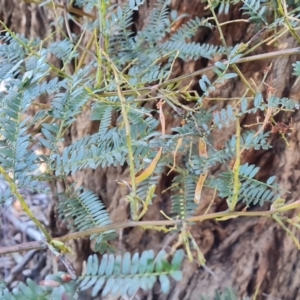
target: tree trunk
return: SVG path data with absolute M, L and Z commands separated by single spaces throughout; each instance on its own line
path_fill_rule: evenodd
M 200 295 L 212 297 L 217 289 L 232 287 L 237 291 L 239 297 L 253 296 L 258 288 L 260 292 L 257 299 L 300 299 L 298 270 L 300 270 L 299 253 L 291 238 L 271 219 L 259 218 L 237 219 L 221 222 L 207 221 L 194 226 L 192 232 L 207 261 L 206 267 L 199 267 L 186 261 L 184 265 L 184 276 L 181 282 L 177 283 L 168 295 L 163 295 L 158 287 L 147 295 L 141 293 L 141 299 L 200 299 Z M 290 147 L 288 148 L 277 133 L 272 136 L 272 149 L 268 151 L 249 151 L 243 156 L 243 161 L 256 164 L 261 167 L 260 180 L 276 174 L 279 185 L 290 193 L 286 198 L 293 201 L 299 198 L 300 158 L 299 150 L 300 130 L 300 120 L 299 113 L 290 114 L 286 113 L 276 117 L 278 121 L 288 123 L 292 121 L 293 130 L 289 138 Z M 127 190 L 116 183 L 117 179 L 129 179 L 128 170 L 122 167 L 79 171 L 70 181 L 75 181 L 96 193 L 104 202 L 114 222 L 128 221 L 128 204 L 125 200 Z M 25 34 L 29 37 L 38 36 L 42 38 L 46 36 L 48 25 L 52 20 L 48 9 L 38 9 L 35 5 L 35 10 L 28 10 L 29 5 L 15 1 L 13 6 L 11 0 L 1 0 L 0 17 L 14 31 Z M 164 246 L 169 244 L 170 236 L 151 231 L 134 228 L 121 231 L 119 242 L 116 246 L 123 250 L 134 252 L 152 248 L 158 251 Z M 296 61 L 296 57 L 281 57 L 274 59 L 271 74 L 276 96 L 298 99 L 300 95 L 299 84 L 294 85 L 295 78 L 292 74 L 291 64 Z M 224 33 L 228 46 L 249 41 L 255 33 L 255 27 L 246 23 L 233 23 L 224 27 Z M 170 184 L 171 180 L 167 176 L 163 176 L 157 191 L 157 196 L 143 220 L 156 220 L 160 215 L 160 209 L 169 210 L 170 200 L 167 194 L 161 194 Z M 93 133 L 98 130 L 98 124 L 89 120 L 90 112 L 85 110 L 67 134 L 67 142 L 71 143 L 87 134 Z M 204 11 L 204 4 L 196 0 L 173 0 L 171 9 L 176 9 L 181 13 L 187 13 L 191 17 L 207 15 L 208 11 Z M 261 61 L 241 65 L 240 69 L 248 80 L 251 77 L 258 85 L 263 76 L 265 69 L 271 61 Z M 241 97 L 245 89 L 243 82 L 237 79 L 219 87 L 213 96 L 230 97 Z M 82 262 L 91 251 L 89 240 L 73 241 L 76 257 L 71 259 L 76 269 L 80 272 Z M 176 76 L 202 68 L 212 63 L 204 58 L 196 62 L 177 63 L 173 73 Z M 221 44 L 217 30 L 200 29 L 195 39 L 196 42 L 218 45 Z M 136 17 L 136 29 L 142 28 L 147 16 L 153 7 L 155 0 L 148 0 Z M 54 205 L 51 216 L 51 228 L 53 235 L 57 236 L 67 232 L 56 217 L 56 206 Z M 238 6 L 231 8 L 229 15 L 219 15 L 221 22 L 243 18 Z M 278 43 L 280 49 L 290 48 L 298 46 L 291 36 L 285 34 Z M 222 144 L 234 131 L 229 127 L 226 132 L 222 131 L 215 135 L 215 145 Z M 202 214 L 211 201 L 211 194 L 207 193 L 206 197 L 202 199 L 198 213 Z M 216 199 L 209 212 L 224 210 L 225 204 L 223 200 Z M 66 188 L 58 181 L 52 188 L 54 196 Z M 167 117 L 167 131 L 177 124 L 178 120 Z M 273 46 L 264 46 L 256 50 L 256 53 L 271 51 Z M 196 77 L 194 89 L 198 89 L 196 81 Z M 206 75 L 211 78 L 213 73 Z M 219 103 L 220 107 L 225 104 Z

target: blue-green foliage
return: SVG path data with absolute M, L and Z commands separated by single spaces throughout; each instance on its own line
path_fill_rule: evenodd
M 60 272 L 56 275 L 50 275 L 46 276 L 45 281 L 50 280 L 57 283 L 58 287 L 45 286 L 41 286 L 36 283 L 29 278 L 26 280 L 26 284 L 20 282 L 17 288 L 14 288 L 11 293 L 5 285 L 1 287 L 1 281 L 0 284 L 0 300 L 18 300 L 37 299 L 41 300 L 52 299 L 61 299 L 64 297 L 69 297 L 66 299 L 78 299 L 78 294 L 76 290 L 76 281 L 66 282 L 62 281 L 62 276 L 69 275 L 64 273 Z
M 90 255 L 87 261 L 86 270 L 84 274 L 78 277 L 76 281 L 71 281 L 66 278 L 70 275 L 62 272 L 53 275 L 49 275 L 45 278 L 45 282 L 49 281 L 51 285 L 39 286 L 28 278 L 27 285 L 21 282 L 13 292 L 9 292 L 5 285 L 0 285 L 0 300 L 49 299 L 80 299 L 80 292 L 85 290 L 90 289 L 93 297 L 101 293 L 104 298 L 107 294 L 126 296 L 133 296 L 140 288 L 144 291 L 148 291 L 153 288 L 154 284 L 159 281 L 161 287 L 161 291 L 166 294 L 170 291 L 171 285 L 171 278 L 176 281 L 180 281 L 183 276 L 181 269 L 182 262 L 184 258 L 184 254 L 183 250 L 177 250 L 170 260 L 168 254 L 162 249 L 155 257 L 154 250 L 146 250 L 140 255 L 136 253 L 132 255 L 127 252 L 123 255 L 105 254 L 99 262 L 98 255 Z M 56 287 L 52 287 L 55 282 Z
M 270 177 L 265 184 L 259 181 L 254 178 L 258 172 L 260 168 L 253 165 L 246 164 L 240 166 L 239 175 L 239 179 L 241 186 L 239 191 L 239 195 L 238 200 L 244 202 L 248 205 L 255 205 L 257 204 L 262 205 L 268 201 L 274 201 L 280 197 L 280 190 L 278 185 L 274 184 L 275 176 Z M 232 171 L 228 171 L 220 174 L 220 175 L 216 180 L 211 182 L 212 186 L 214 186 L 218 191 L 220 197 L 225 198 L 229 198 L 232 196 L 233 192 L 232 188 L 233 184 L 233 177 L 234 175 Z
M 78 55 L 77 51 L 74 51 L 74 47 L 73 43 L 69 40 L 62 40 L 64 41 L 54 42 L 52 43 L 49 48 L 49 51 L 53 54 L 58 58 L 60 59 L 65 63 L 71 62 L 70 61 L 70 60 L 78 56 Z
M 265 0 L 243 0 L 243 5 L 241 9 L 242 10 L 244 11 L 243 15 L 244 14 L 248 15 L 249 19 L 252 20 L 257 21 L 266 25 L 268 25 L 267 21 L 266 20 L 266 16 L 267 6 L 262 4 L 266 2 Z
M 187 16 L 171 10 L 171 1 L 158 0 L 142 28 L 134 28 L 133 15 L 146 1 L 130 0 L 123 6 L 99 7 L 99 3 L 109 4 L 96 0 L 75 0 L 76 5 L 88 11 L 97 11 L 98 19 L 84 23 L 82 28 L 93 35 L 98 30 L 95 53 L 76 44 L 81 37 L 73 35 L 74 43 L 68 37 L 47 46 L 39 40 L 30 41 L 22 36 L 4 34 L 0 40 L 0 162 L 19 189 L 25 187 L 32 191 L 38 191 L 38 182 L 47 178 L 63 180 L 81 170 L 122 166 L 134 166 L 134 173 L 139 174 L 152 164 L 160 148 L 162 154 L 152 173 L 133 190 L 128 181 L 128 202 L 138 200 L 140 209 L 148 205 L 155 196 L 155 188 L 168 171 L 172 170 L 171 186 L 165 188 L 170 196 L 172 217 L 183 220 L 193 215 L 197 207 L 194 202 L 195 190 L 200 175 L 208 174 L 203 187 L 215 189 L 219 197 L 229 200 L 233 195 L 234 174 L 232 170 L 232 163 L 237 151 L 237 135 L 225 136 L 223 145 L 215 145 L 216 135 L 221 135 L 243 117 L 250 114 L 264 114 L 272 109 L 274 114 L 283 109 L 294 110 L 300 108 L 297 102 L 287 98 L 270 97 L 267 101 L 259 90 L 252 99 L 246 95 L 240 99 L 208 108 L 207 101 L 220 85 L 234 79 L 238 75 L 230 72 L 230 67 L 244 55 L 238 51 L 242 45 L 227 48 L 210 44 L 201 44 L 191 40 L 203 26 L 214 28 L 206 17 L 190 19 L 180 26 L 176 23 Z M 170 277 L 179 281 L 182 275 L 179 269 L 183 256 L 182 251 L 176 252 L 170 264 L 166 258 L 162 250 L 155 258 L 154 251 L 144 251 L 141 256 L 127 253 L 123 256 L 105 254 L 99 263 L 97 256 L 90 256 L 85 275 L 67 285 L 61 278 L 56 277 L 61 287 L 50 290 L 38 287 L 30 281 L 13 294 L 0 287 L 0 297 L 7 299 L 35 299 L 50 295 L 58 300 L 64 291 L 72 291 L 73 299 L 80 280 L 79 289 L 92 288 L 92 293 L 133 295 L 138 288 L 150 290 L 158 278 L 163 292 L 168 292 L 170 288 Z M 112 224 L 106 208 L 97 195 L 88 190 L 76 189 L 75 184 L 59 195 L 59 214 L 73 230 L 80 231 Z M 240 185 L 238 200 L 250 205 L 262 205 L 267 201 L 271 202 L 279 198 L 281 192 L 272 175 L 265 183 L 258 180 L 259 167 L 246 163 L 240 166 L 238 177 Z M 227 61 L 216 61 L 211 69 L 213 77 L 203 73 L 198 81 L 199 93 L 189 86 L 183 86 L 186 78 L 170 79 L 176 59 L 185 60 L 214 59 L 216 54 L 220 56 L 228 55 Z M 261 0 L 223 1 L 213 2 L 213 9 L 218 8 L 218 13 L 228 13 L 230 5 L 242 2 L 241 11 L 252 20 L 260 21 L 270 28 L 281 25 L 284 21 L 283 17 L 269 26 L 266 21 L 267 3 Z M 240 138 L 240 150 L 265 150 L 270 149 L 268 125 L 260 132 L 243 128 Z M 64 145 L 66 134 L 84 111 L 85 123 L 89 108 L 91 112 L 89 119 L 100 126 L 93 134 L 82 136 L 68 145 Z M 103 254 L 107 249 L 111 250 L 110 240 L 117 237 L 114 230 L 91 236 L 95 243 L 95 250 Z M 79 53 L 86 50 L 91 62 L 75 69 L 74 75 L 66 71 L 70 62 L 78 62 Z M 32 116 L 30 112 L 40 96 L 48 96 L 49 104 Z M 7 204 L 13 198 L 8 188 L 5 192 L 0 191 L 0 199 Z M 36 154 L 34 147 L 36 143 L 48 150 L 47 155 Z M 54 66 L 49 58 L 54 56 L 63 63 L 61 70 Z M 206 146 L 206 153 L 199 154 L 199 138 Z M 173 128 L 169 124 L 170 118 L 183 121 Z M 48 164 L 46 174 L 39 174 L 39 168 L 44 163 Z M 294 66 L 294 74 L 300 76 L 299 61 Z M 161 113 L 155 105 L 159 100 L 164 102 Z M 162 135 L 163 119 L 166 124 L 166 133 Z M 130 136 L 127 129 L 126 117 L 129 123 Z M 130 149 L 134 158 L 130 160 Z
M 156 186 L 158 186 L 159 182 L 164 171 L 165 170 L 166 162 L 162 161 L 156 166 L 156 167 L 154 171 L 151 176 L 144 181 L 139 184 L 136 192 L 137 196 L 144 200 L 146 194 L 147 195 L 148 195 L 150 190 L 153 185 Z M 153 194 L 152 197 L 153 198 L 157 195 Z
M 183 42 L 179 41 L 169 41 L 162 44 L 161 47 L 163 53 L 167 53 L 175 50 L 179 52 L 179 57 L 186 59 L 196 60 L 202 57 L 209 59 L 211 59 L 215 54 L 225 52 L 223 48 L 217 46 L 206 44 L 199 45 L 199 44 L 194 42 L 188 43 Z
M 172 206 L 171 210 L 172 214 L 179 217 L 181 219 L 185 219 L 193 215 L 195 211 L 196 207 L 194 200 L 195 186 L 196 186 L 195 177 L 187 173 L 184 173 L 177 176 L 173 179 L 173 188 L 172 190 L 173 194 L 171 198 L 172 202 Z
M 139 32 L 138 34 L 138 38 L 141 38 L 149 43 L 149 45 L 153 45 L 155 43 L 159 40 L 163 39 L 166 35 L 168 31 L 169 25 L 170 27 L 169 14 L 169 7 L 168 7 L 171 2 L 170 0 L 157 0 L 153 9 L 150 14 L 149 18 L 146 25 L 145 29 Z
M 80 282 L 79 290 L 84 290 L 92 288 L 92 296 L 96 296 L 102 289 L 102 296 L 106 296 L 109 294 L 115 295 L 119 294 L 123 296 L 127 295 L 131 296 L 135 294 L 140 287 L 145 291 L 151 290 L 158 279 L 163 293 L 168 293 L 170 289 L 170 277 L 179 282 L 182 278 L 182 272 L 180 269 L 184 254 L 182 250 L 176 251 L 171 261 L 167 261 L 167 254 L 164 250 L 160 251 L 156 257 L 153 250 L 143 252 L 141 256 L 137 253 L 133 255 L 127 252 L 123 256 L 110 254 L 110 255 L 105 254 L 100 261 L 96 255 L 90 256 L 87 262 L 87 269 L 85 274 L 79 278 Z
M 236 118 L 248 114 L 267 111 L 268 108 L 293 110 L 299 106 L 292 99 L 272 97 L 265 103 L 262 93 L 258 92 L 252 101 L 245 97 L 236 105 L 228 105 L 222 108 L 202 109 L 202 102 L 219 84 L 231 79 L 238 74 L 228 72 L 228 67 L 240 57 L 238 45 L 231 49 L 229 63 L 216 62 L 213 69 L 217 77 L 213 82 L 205 75 L 198 81 L 203 94 L 195 104 L 194 108 L 189 110 L 179 102 L 181 95 L 168 97 L 177 87 L 172 85 L 154 91 L 155 97 L 163 97 L 176 115 L 185 115 L 185 123 L 162 137 L 159 129 L 160 123 L 156 116 L 158 110 L 141 105 L 143 99 L 147 100 L 151 93 L 135 95 L 134 90 L 166 79 L 170 74 L 174 57 L 180 57 L 186 59 L 211 58 L 215 53 L 222 54 L 226 53 L 225 48 L 188 41 L 203 25 L 212 26 L 202 18 L 196 18 L 188 21 L 173 34 L 171 28 L 182 16 L 178 16 L 176 12 L 170 11 L 169 2 L 159 0 L 156 4 L 143 28 L 135 34 L 132 28 L 132 16 L 134 11 L 138 10 L 143 1 L 129 1 L 124 7 L 114 6 L 108 9 L 109 13 L 105 25 L 96 21 L 88 26 L 101 29 L 111 61 L 120 69 L 126 65 L 127 71 L 120 78 L 123 88 L 133 92 L 125 95 L 127 114 L 130 124 L 131 143 L 136 173 L 141 172 L 152 162 L 159 148 L 163 148 L 163 156 L 154 173 L 137 188 L 138 197 L 145 199 L 150 187 L 157 183 L 165 168 L 174 165 L 174 151 L 181 138 L 182 144 L 177 151 L 183 161 L 175 163 L 178 174 L 173 181 L 172 212 L 183 218 L 192 214 L 192 191 L 199 175 L 220 163 L 227 165 L 235 155 L 236 147 L 236 137 L 232 136 L 219 150 L 214 148 L 212 138 L 215 128 L 223 129 L 232 125 Z M 0 54 L 1 59 L 0 74 L 1 83 L 4 89 L 1 93 L 0 128 L 0 160 L 7 171 L 12 173 L 19 187 L 26 187 L 35 191 L 39 177 L 35 175 L 42 162 L 48 164 L 48 175 L 53 174 L 60 177 L 68 176 L 87 168 L 105 167 L 129 164 L 126 134 L 120 100 L 117 94 L 101 97 L 103 93 L 115 92 L 117 88 L 115 81 L 105 77 L 107 84 L 95 87 L 95 76 L 90 76 L 97 66 L 97 61 L 92 61 L 72 75 L 65 75 L 61 78 L 64 73 L 51 65 L 48 59 L 49 55 L 54 55 L 66 64 L 78 56 L 78 50 L 70 40 L 66 39 L 52 44 L 47 48 L 41 46 L 38 41 L 30 41 L 23 37 L 6 35 L 1 37 Z M 100 123 L 98 132 L 80 138 L 60 151 L 57 146 L 64 141 L 64 134 L 92 99 L 91 119 Z M 241 138 L 241 148 L 267 149 L 271 147 L 268 143 L 269 132 L 263 132 L 257 135 L 254 131 L 243 131 Z M 40 144 L 51 151 L 48 156 L 39 156 L 31 149 L 32 137 L 28 130 L 36 123 L 40 124 Z M 24 116 L 34 101 L 43 94 L 51 98 L 50 109 L 41 110 L 32 118 Z M 241 200 L 254 203 L 263 201 L 257 197 L 264 195 L 269 200 L 275 198 L 261 192 L 251 193 L 251 201 L 244 194 L 252 188 L 257 191 L 257 182 L 252 180 L 242 189 Z M 197 146 L 199 136 L 204 138 L 207 144 L 208 158 L 199 156 Z M 253 2 L 244 2 L 243 9 L 253 16 L 255 10 L 261 17 L 263 11 Z M 223 173 L 216 180 L 220 195 L 230 195 L 229 191 L 224 194 L 222 181 L 231 180 L 231 175 Z M 92 7 L 98 8 L 98 1 L 77 1 L 79 6 L 88 4 Z M 228 11 L 228 2 L 220 1 L 219 11 Z M 36 45 L 34 53 L 27 50 Z M 253 6 L 251 11 L 246 9 L 249 5 Z M 181 170 L 182 162 L 187 170 Z M 48 75 L 54 74 L 53 78 L 49 80 Z M 168 33 L 170 40 L 164 39 Z M 295 64 L 295 74 L 297 74 L 297 64 Z M 5 198 L 10 196 L 7 190 Z M 162 56 L 165 61 L 161 63 Z
M 7 54 L 5 50 L 1 48 L 0 52 L 2 56 L 4 66 L 1 70 L 6 70 L 6 73 L 0 71 L 1 75 L 0 79 L 3 85 L 3 92 L 0 92 L 1 103 L 0 106 L 0 133 L 1 137 L 0 144 L 0 159 L 1 165 L 5 168 L 7 172 L 12 174 L 14 179 L 18 182 L 18 187 L 28 187 L 33 191 L 37 189 L 38 182 L 34 175 L 39 166 L 40 160 L 38 156 L 29 148 L 32 144 L 31 136 L 28 132 L 30 120 L 25 114 L 32 101 L 32 97 L 28 97 L 26 92 L 24 91 L 31 79 L 26 73 L 18 78 L 13 77 L 18 75 L 22 67 L 23 58 L 20 62 L 16 62 L 16 57 L 12 55 Z M 17 47 L 17 44 L 9 39 L 11 47 L 22 57 L 25 55 L 20 48 Z M 9 200 L 9 191 L 0 196 Z M 10 68 L 5 68 L 7 61 L 7 67 L 14 63 L 14 67 Z M 8 40 L 6 35 L 4 41 Z M 4 49 L 8 50 L 6 44 Z
M 300 75 L 300 61 L 297 61 L 297 62 L 293 64 L 294 73 L 293 74 L 299 77 Z
M 216 89 L 216 85 L 218 84 L 222 84 L 227 80 L 231 79 L 237 76 L 237 74 L 235 73 L 227 73 L 229 65 L 228 63 L 224 64 L 223 62 L 217 61 L 214 66 L 213 70 L 216 75 L 218 76 L 216 80 L 213 82 L 210 81 L 206 75 L 203 75 L 199 82 L 200 87 L 203 92 L 203 96 L 199 99 L 201 99 L 205 96 L 209 96 L 209 93 L 215 91 Z M 235 56 L 235 49 L 232 49 L 233 61 L 230 60 L 230 63 L 234 63 L 234 61 L 240 56 Z M 229 118 L 232 118 L 232 109 L 230 105 L 229 104 L 227 109 L 229 115 L 229 111 L 230 109 L 230 113 Z M 226 118 L 226 112 L 224 117 L 224 114 L 225 110 L 222 114 L 222 119 L 225 120 Z M 209 51 L 206 52 L 209 54 Z
M 64 193 L 59 196 L 59 202 L 58 211 L 61 218 L 66 220 L 68 227 L 77 231 L 81 231 L 96 227 L 102 227 L 108 225 L 112 223 L 108 214 L 105 207 L 99 198 L 95 194 L 90 191 L 82 191 L 82 187 L 73 191 Z M 115 237 L 115 231 L 111 230 L 105 232 L 101 234 L 97 234 L 91 235 L 90 239 L 96 239 L 96 248 L 98 249 L 104 240 L 105 241 L 111 239 Z
M 208 22 L 207 23 L 205 18 L 201 18 L 197 17 L 194 19 L 192 19 L 188 21 L 180 27 L 178 31 L 173 34 L 170 38 L 171 41 L 176 42 L 185 42 L 187 38 L 188 39 L 193 38 L 200 28 L 203 27 L 213 28 L 213 25 Z

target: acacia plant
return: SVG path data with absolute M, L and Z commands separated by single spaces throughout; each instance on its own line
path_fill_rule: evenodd
M 299 7 L 289 6 L 285 1 L 235 0 L 207 0 L 206 10 L 211 10 L 211 16 L 192 19 L 169 10 L 170 1 L 158 0 L 142 30 L 135 32 L 133 13 L 144 4 L 145 0 L 131 0 L 120 6 L 111 4 L 105 0 L 76 0 L 77 9 L 71 4 L 62 6 L 51 1 L 34 1 L 38 5 L 46 5 L 49 9 L 64 10 L 64 19 L 56 19 L 65 38 L 53 43 L 51 35 L 44 40 L 30 40 L 11 31 L 3 22 L 0 49 L 0 79 L 1 83 L 0 124 L 0 174 L 10 187 L 0 195 L 3 205 L 9 205 L 16 199 L 44 236 L 44 240 L 0 249 L 0 255 L 32 249 L 49 249 L 65 266 L 65 272 L 49 275 L 41 286 L 29 280 L 11 292 L 4 282 L 0 287 L 0 299 L 78 299 L 81 291 L 90 288 L 93 296 L 113 294 L 134 295 L 138 289 L 149 290 L 159 281 L 163 292 L 168 293 L 172 278 L 179 281 L 182 277 L 181 264 L 185 256 L 191 261 L 196 260 L 201 265 L 205 265 L 205 259 L 190 230 L 195 223 L 207 220 L 221 221 L 239 217 L 272 217 L 291 237 L 299 249 L 300 244 L 287 225 L 299 228 L 298 218 L 288 219 L 282 213 L 300 206 L 299 200 L 285 204 L 284 198 L 289 191 L 282 191 L 274 175 L 264 182 L 255 179 L 260 167 L 242 161 L 244 152 L 250 149 L 266 151 L 273 146 L 269 143 L 271 134 L 278 134 L 281 143 L 288 145 L 288 134 L 292 129 L 290 124 L 276 123 L 275 114 L 298 109 L 298 103 L 291 99 L 276 97 L 272 82 L 268 77 L 271 67 L 265 71 L 263 81 L 257 86 L 247 80 L 239 69 L 239 64 L 300 53 L 299 47 L 250 56 L 256 48 L 270 41 L 276 43 L 280 35 L 289 32 L 300 43 L 296 30 L 299 23 Z M 114 166 L 128 166 L 130 177 L 118 183 L 128 190 L 127 198 L 131 217 L 124 223 L 114 223 L 101 200 L 96 194 L 75 183 L 59 195 L 58 215 L 69 225 L 70 234 L 54 239 L 34 216 L 19 190 L 24 187 L 32 192 L 40 192 L 40 181 L 64 180 L 82 169 Z M 115 253 L 110 241 L 117 238 L 119 229 L 132 227 L 176 233 L 177 241 L 169 252 L 163 248 L 157 253 L 150 249 L 141 253 Z M 248 21 L 257 24 L 257 34 L 246 43 L 228 47 L 222 31 L 223 23 L 218 22 L 218 14 L 225 13 L 238 4 L 245 18 L 236 22 Z M 64 255 L 69 250 L 65 242 L 86 236 L 95 241 L 94 254 L 89 257 L 83 274 L 77 274 Z M 168 190 L 171 195 L 171 211 L 163 211 L 160 220 L 142 221 L 155 195 L 157 186 L 162 175 L 173 178 Z M 99 121 L 99 132 L 82 137 L 68 146 L 64 144 L 65 133 L 85 109 L 91 109 L 91 120 Z M 221 58 L 209 67 L 176 77 L 171 76 L 177 60 L 187 61 L 202 58 L 210 60 L 216 57 Z M 239 76 L 246 87 L 240 98 L 220 99 L 213 96 L 220 85 Z M 223 212 L 209 213 L 209 206 L 203 215 L 196 212 L 205 190 L 213 191 L 212 205 L 216 196 L 225 200 L 228 207 Z M 191 42 L 199 28 L 205 26 L 219 31 L 220 46 Z M 221 147 L 214 144 L 214 133 L 234 127 L 235 131 Z M 242 124 L 244 117 L 251 114 L 265 116 L 257 124 Z M 168 129 L 165 117 L 171 114 L 180 120 L 178 127 Z M 67 22 L 71 19 L 80 25 L 81 33 L 77 35 L 71 32 Z M 261 206 L 267 203 L 271 203 L 270 210 L 250 210 L 255 206 Z M 294 64 L 294 74 L 300 77 L 300 61 Z M 54 56 L 62 63 L 56 68 L 50 61 Z M 47 105 L 38 101 L 43 94 L 50 100 Z M 34 150 L 37 146 L 45 150 L 43 155 L 37 154 Z M 211 173 L 211 168 L 222 165 L 219 172 Z M 267 93 L 261 93 L 264 85 L 268 86 Z M 41 164 L 48 166 L 41 174 Z M 267 31 L 268 38 L 260 38 Z M 112 116 L 118 116 L 113 123 Z

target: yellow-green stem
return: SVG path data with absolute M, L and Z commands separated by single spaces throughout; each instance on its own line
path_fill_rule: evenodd
M 240 153 L 240 135 L 241 137 L 240 122 L 238 117 L 236 120 L 236 159 L 233 170 L 234 174 L 233 193 L 233 195 L 231 199 L 229 199 L 229 203 L 228 204 L 230 211 L 234 211 L 235 207 L 237 203 L 240 189 L 241 184 L 239 180 L 240 159 L 241 154 Z
M 52 238 L 41 223 L 36 219 L 26 202 L 22 195 L 18 192 L 17 187 L 14 182 L 11 178 L 7 173 L 4 168 L 0 165 L 0 172 L 9 185 L 12 192 L 19 201 L 23 210 L 35 224 L 42 232 L 45 236 L 48 242 L 50 242 Z
M 132 212 L 132 219 L 137 221 L 138 217 L 139 202 L 135 199 L 136 191 L 135 173 L 134 158 L 132 147 L 131 134 L 130 129 L 130 125 L 127 114 L 127 110 L 125 97 L 123 95 L 120 86 L 118 75 L 115 69 L 113 68 L 117 89 L 121 103 L 121 110 L 124 121 L 126 134 L 126 141 L 128 149 L 129 163 L 131 182 L 131 187 L 133 196 L 133 200 L 131 204 Z
M 294 29 L 291 25 L 289 21 L 289 19 L 285 12 L 281 2 L 281 0 L 277 0 L 278 7 L 278 11 L 280 15 L 284 18 L 287 26 L 290 32 L 293 36 L 298 42 L 300 45 L 300 38 Z
M 135 197 L 136 193 L 136 185 L 135 172 L 134 157 L 132 147 L 130 125 L 127 113 L 127 109 L 126 100 L 122 92 L 121 88 L 121 84 L 119 75 L 119 71 L 107 54 L 103 50 L 103 54 L 109 63 L 114 75 L 117 89 L 118 95 L 120 99 L 121 107 L 121 111 L 125 126 L 126 137 L 126 141 L 128 150 L 129 164 L 131 183 L 131 189 L 132 195 L 131 208 L 132 216 L 131 216 L 133 220 L 138 220 L 139 202 L 137 198 Z
M 234 69 L 234 70 L 240 77 L 243 82 L 249 89 L 254 96 L 256 93 L 255 91 L 248 82 L 246 78 L 245 78 L 243 74 L 236 65 L 237 64 L 234 64 L 230 66 Z
M 219 22 L 216 14 L 212 4 L 211 0 L 208 0 L 208 2 L 210 6 L 211 9 L 210 9 L 213 16 L 214 21 L 216 22 L 216 26 L 217 26 L 221 41 L 223 45 L 226 50 L 228 60 L 230 57 L 230 55 L 225 38 Z

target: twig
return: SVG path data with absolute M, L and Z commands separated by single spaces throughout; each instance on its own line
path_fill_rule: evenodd
M 31 242 L 23 243 L 18 245 L 3 247 L 0 248 L 0 255 L 8 254 L 12 253 L 17 252 L 27 251 L 35 249 L 36 250 L 43 250 L 47 248 L 43 241 L 34 241 L 36 242 Z
M 287 49 L 266 53 L 245 57 L 238 59 L 234 64 L 246 63 L 261 60 L 268 59 L 272 59 L 276 57 L 291 56 L 291 55 L 300 54 L 300 46 L 295 48 Z M 213 65 L 208 67 L 198 70 L 192 73 L 186 74 L 169 80 L 155 86 L 157 90 L 160 88 L 165 87 L 169 85 L 197 76 L 212 70 L 215 66 Z M 131 95 L 144 94 L 153 92 L 153 87 L 144 87 L 139 89 L 133 90 L 123 90 L 122 93 L 125 96 Z M 118 96 L 117 92 L 101 92 L 96 94 L 99 98 L 106 97 Z M 222 60 L 221 62 L 226 65 L 230 61 L 226 60 Z
M 165 220 L 143 221 L 128 221 L 90 229 L 84 231 L 71 233 L 61 237 L 54 239 L 51 241 L 64 242 L 93 235 L 94 234 L 99 234 L 109 230 L 115 230 L 127 228 L 140 227 L 140 228 L 147 227 L 147 229 L 170 226 L 178 225 L 182 225 L 183 222 L 189 223 L 200 222 L 208 220 L 216 220 L 220 221 L 234 218 L 243 217 L 267 217 L 272 218 L 273 214 L 280 213 L 292 210 L 300 207 L 300 200 L 282 206 L 276 209 L 264 211 L 233 211 L 235 212 L 227 211 L 214 213 L 198 216 L 191 217 L 184 220 Z M 39 249 L 44 249 L 47 247 L 43 241 L 38 242 L 31 242 L 18 245 L 14 246 L 4 247 L 0 248 L 0 255 L 14 252 L 18 252 L 26 250 Z

